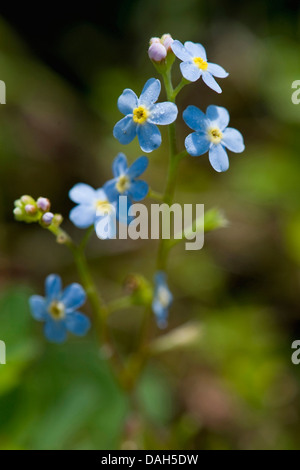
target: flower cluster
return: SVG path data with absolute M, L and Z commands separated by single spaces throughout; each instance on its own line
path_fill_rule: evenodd
M 62 223 L 63 219 L 61 214 L 54 214 L 50 211 L 51 205 L 50 200 L 44 197 L 40 197 L 36 200 L 32 197 L 28 195 L 23 195 L 22 197 L 14 202 L 15 207 L 13 212 L 16 220 L 28 223 L 39 222 L 42 226 L 46 227 L 50 227 L 52 225 L 58 227 Z

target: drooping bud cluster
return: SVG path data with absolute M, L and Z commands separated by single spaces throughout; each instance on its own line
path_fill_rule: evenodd
M 164 34 L 161 38 L 155 37 L 151 38 L 150 42 L 150 46 L 148 50 L 148 55 L 150 59 L 151 59 L 155 66 L 165 66 L 163 67 L 170 66 L 173 62 L 175 57 L 172 51 L 171 46 L 173 42 L 173 39 L 170 34 Z
M 151 303 L 153 295 L 153 290 L 151 285 L 143 276 L 136 274 L 129 274 L 126 278 L 124 283 L 124 287 L 127 294 L 131 296 L 132 303 L 135 305 L 146 305 Z
M 50 200 L 44 197 L 40 197 L 36 200 L 28 195 L 24 195 L 19 199 L 14 202 L 15 207 L 13 212 L 16 220 L 24 222 L 29 223 L 39 222 L 42 227 L 48 228 L 51 224 L 57 227 L 63 222 L 63 217 L 59 214 L 54 214 L 50 211 L 51 205 Z

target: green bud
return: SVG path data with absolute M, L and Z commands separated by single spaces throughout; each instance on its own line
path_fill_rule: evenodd
M 41 216 L 41 213 L 38 208 L 35 200 L 31 196 L 25 195 L 19 199 L 14 202 L 15 207 L 13 211 L 16 221 L 22 221 L 28 223 L 38 222 Z
M 125 288 L 127 292 L 131 295 L 132 303 L 134 305 L 147 305 L 151 303 L 153 296 L 153 290 L 152 286 L 143 276 L 136 274 L 129 274 L 125 281 Z

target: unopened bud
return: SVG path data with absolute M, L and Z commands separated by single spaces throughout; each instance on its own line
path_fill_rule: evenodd
M 34 203 L 34 199 L 31 196 L 27 195 L 23 195 L 20 199 L 22 203 L 22 204 L 26 205 L 27 204 L 32 204 Z
M 50 212 L 46 212 L 42 217 L 42 219 L 41 219 L 43 224 L 47 226 L 51 225 L 52 221 L 54 217 L 54 214 Z
M 155 43 L 159 43 L 161 42 L 160 38 L 156 37 L 154 37 L 150 39 L 149 44 L 150 46 Z
M 160 43 L 154 43 L 149 47 L 148 51 L 148 55 L 151 60 L 155 62 L 160 62 L 166 58 L 167 52 L 164 46 Z
M 14 215 L 17 216 L 22 216 L 23 213 L 21 208 L 17 207 L 13 210 Z
M 59 227 L 63 221 L 63 216 L 60 214 L 55 214 L 52 220 L 52 222 L 55 226 Z
M 169 34 L 164 34 L 161 39 L 161 41 L 165 48 L 167 52 L 172 51 L 171 46 L 174 41 L 171 35 Z
M 37 200 L 37 206 L 41 211 L 46 212 L 50 210 L 51 205 L 50 200 L 44 197 L 39 197 Z
M 35 215 L 37 213 L 37 209 L 36 206 L 35 206 L 31 204 L 26 204 L 25 207 L 25 212 L 29 215 Z

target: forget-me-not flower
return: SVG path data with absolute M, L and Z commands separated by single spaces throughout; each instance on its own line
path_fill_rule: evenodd
M 137 135 L 141 149 L 147 153 L 151 152 L 159 147 L 161 143 L 161 133 L 156 125 L 168 125 L 175 121 L 178 113 L 177 106 L 171 102 L 156 103 L 161 90 L 161 82 L 157 79 L 151 78 L 146 83 L 139 98 L 131 89 L 125 89 L 118 100 L 118 109 L 126 116 L 115 125 L 113 132 L 114 137 L 122 144 L 129 144 Z
M 168 287 L 167 282 L 167 278 L 166 273 L 162 271 L 158 271 L 155 275 L 155 288 L 154 295 L 152 303 L 152 309 L 156 317 L 157 324 L 161 329 L 166 328 L 167 324 L 169 309 L 172 304 L 173 300 L 173 296 Z
M 88 317 L 76 310 L 85 303 L 86 297 L 85 291 L 81 285 L 76 283 L 71 284 L 63 290 L 60 276 L 52 274 L 46 278 L 45 285 L 45 297 L 34 295 L 30 297 L 29 302 L 32 316 L 37 320 L 45 323 L 44 332 L 47 339 L 52 342 L 61 343 L 65 341 L 67 336 L 67 331 L 79 336 L 84 336 L 90 328 L 90 321 Z
M 233 128 L 227 127 L 229 123 L 230 117 L 228 112 L 225 108 L 212 105 L 207 108 L 205 115 L 199 108 L 189 105 L 183 113 L 183 118 L 187 125 L 196 132 L 189 134 L 185 140 L 185 145 L 186 149 L 191 156 L 199 156 L 209 151 L 209 160 L 213 168 L 218 172 L 225 172 L 229 167 L 229 161 L 226 149 L 238 153 L 243 152 L 245 148 L 242 134 L 237 130 Z
M 113 172 L 114 178 L 106 183 L 103 187 L 110 201 L 118 201 L 120 195 L 129 197 L 130 203 L 134 201 L 138 202 L 145 198 L 149 190 L 149 186 L 145 181 L 136 179 L 146 170 L 148 163 L 148 158 L 144 156 L 139 157 L 132 165 L 128 167 L 126 155 L 119 152 L 113 163 Z
M 218 93 L 222 92 L 221 88 L 213 77 L 221 78 L 225 78 L 229 75 L 222 67 L 216 64 L 208 62 L 205 49 L 201 44 L 188 41 L 183 44 L 180 41 L 176 40 L 172 43 L 171 47 L 174 53 L 183 62 L 179 65 L 184 78 L 192 82 L 197 81 L 201 76 L 205 84 Z
M 89 227 L 94 224 L 96 233 L 99 238 L 104 239 L 113 238 L 116 233 L 116 202 L 110 201 L 104 189 L 102 188 L 96 190 L 87 184 L 82 183 L 78 183 L 70 190 L 69 195 L 70 199 L 78 205 L 72 209 L 69 216 L 71 220 L 76 227 L 84 229 Z

